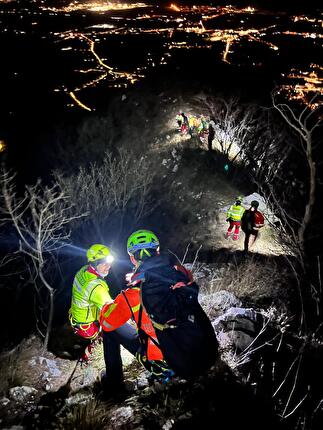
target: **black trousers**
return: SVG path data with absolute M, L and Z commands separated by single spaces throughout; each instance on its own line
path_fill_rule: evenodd
M 258 231 L 257 230 L 254 230 L 250 231 L 244 232 L 245 234 L 244 247 L 244 251 L 249 251 L 249 246 L 252 246 L 256 240 L 258 235 Z M 252 239 L 251 244 L 250 243 L 250 238 Z
M 106 367 L 106 384 L 117 385 L 122 384 L 123 380 L 123 371 L 120 347 L 121 345 L 132 354 L 135 355 L 140 346 L 139 338 L 136 329 L 127 323 L 113 331 L 109 332 L 103 331 L 103 340 L 104 356 Z

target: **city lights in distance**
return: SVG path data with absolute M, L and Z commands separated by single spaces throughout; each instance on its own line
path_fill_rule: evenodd
M 117 10 L 125 10 L 148 7 L 148 5 L 144 3 L 129 3 L 98 1 L 92 1 L 82 2 L 74 1 L 68 5 L 60 8 L 50 7 L 43 6 L 43 10 L 51 11 L 58 13 L 70 13 L 78 11 L 103 12 L 107 12 Z
M 51 91 L 62 94 L 69 99 L 65 105 L 73 105 L 89 111 L 95 110 L 96 92 L 110 88 L 125 88 L 143 79 L 155 68 L 164 67 L 181 56 L 181 51 L 205 50 L 210 61 L 219 62 L 241 67 L 266 67 L 273 58 L 279 59 L 286 55 L 286 45 L 296 42 L 301 44 L 299 59 L 304 52 L 308 57 L 308 66 L 304 61 L 297 63 L 297 51 L 293 62 L 293 69 L 282 75 L 281 84 L 288 97 L 302 101 L 309 99 L 313 93 L 322 94 L 322 65 L 309 65 L 314 61 L 309 55 L 313 49 L 313 58 L 320 58 L 322 51 L 323 15 L 308 14 L 289 15 L 285 12 L 271 12 L 250 6 L 242 7 L 233 6 L 199 5 L 192 6 L 183 2 L 171 1 L 163 6 L 159 2 L 90 0 L 58 1 L 30 0 L 31 7 L 19 8 L 23 2 L 6 0 L 0 0 L 0 4 L 11 3 L 15 6 L 0 7 L 2 26 L 0 32 L 6 35 L 10 32 L 26 40 L 31 35 L 44 39 L 54 54 L 58 53 L 62 65 L 66 64 L 61 80 L 54 83 Z M 16 26 L 12 25 L 11 15 L 23 17 Z M 43 23 L 47 23 L 50 16 L 50 31 Z
M 6 144 L 4 140 L 2 139 L 0 139 L 0 153 L 5 151 L 6 149 Z

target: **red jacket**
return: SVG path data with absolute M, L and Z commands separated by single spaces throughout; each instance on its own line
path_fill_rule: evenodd
M 133 312 L 136 323 L 138 322 L 140 303 L 140 287 L 133 287 L 127 289 L 119 294 L 115 299 L 113 303 L 105 304 L 102 308 L 100 316 L 100 323 L 104 331 L 113 331 L 125 323 L 132 318 L 132 314 Z M 156 334 L 151 321 L 143 308 L 141 322 L 141 327 L 144 332 L 157 341 Z M 163 360 L 163 354 L 156 344 L 149 338 L 148 340 L 147 355 L 148 360 Z M 127 299 L 131 307 L 132 313 L 129 307 Z

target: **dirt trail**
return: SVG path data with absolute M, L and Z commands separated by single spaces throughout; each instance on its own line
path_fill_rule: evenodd
M 238 241 L 226 240 L 225 235 L 228 225 L 226 221 L 226 210 L 234 201 L 237 195 L 244 195 L 243 190 L 232 184 L 230 178 L 224 169 L 219 169 L 207 150 L 197 137 L 181 136 L 174 126 L 165 137 L 163 144 L 159 144 L 154 150 L 163 156 L 162 161 L 164 173 L 172 184 L 171 200 L 179 219 L 176 229 L 178 234 L 176 240 L 181 239 L 183 248 L 189 244 L 198 249 L 202 244 L 202 248 L 215 251 L 222 248 L 234 251 L 243 250 L 244 233 L 241 233 Z M 285 252 L 279 241 L 274 229 L 267 223 L 261 231 L 259 238 L 252 248 L 252 252 L 269 255 L 279 255 Z

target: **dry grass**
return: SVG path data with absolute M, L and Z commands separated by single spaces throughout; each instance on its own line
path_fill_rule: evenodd
M 80 403 L 76 405 L 72 408 L 68 414 L 58 425 L 57 429 L 64 430 L 99 430 L 103 429 L 109 420 L 109 416 L 107 413 L 107 405 L 92 399 L 88 402 L 84 403 Z
M 33 355 L 36 350 L 40 350 L 41 344 L 39 339 L 33 336 L 31 338 L 23 340 L 21 343 L 11 350 L 3 352 L 0 357 L 0 393 L 3 394 L 7 393 L 10 388 L 17 386 L 24 385 L 26 382 L 26 365 Z
M 280 300 L 285 294 L 288 274 L 286 270 L 282 270 L 274 260 L 260 261 L 252 258 L 240 264 L 230 264 L 224 266 L 220 276 L 217 276 L 209 281 L 207 290 L 207 293 L 213 293 L 221 290 L 225 290 L 232 293 L 244 302 L 261 303 L 266 300 Z
M 16 352 L 14 353 L 8 353 L 0 355 L 0 396 L 6 395 L 10 388 L 21 385 L 21 380 L 20 382 L 19 377 L 17 374 L 17 367 L 18 357 Z

